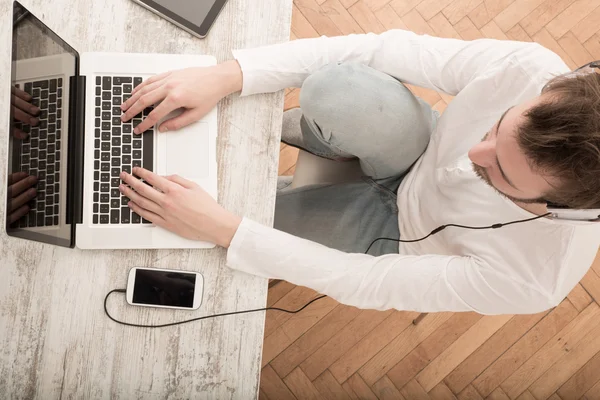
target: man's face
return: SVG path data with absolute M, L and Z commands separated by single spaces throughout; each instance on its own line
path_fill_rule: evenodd
M 509 109 L 484 137 L 481 142 L 471 148 L 468 154 L 476 174 L 501 194 L 515 202 L 524 203 L 545 203 L 542 199 L 551 188 L 545 176 L 532 170 L 525 156 L 519 147 L 516 138 L 518 133 L 516 128 L 524 122 L 523 113 L 540 101 L 541 96 L 535 99 Z

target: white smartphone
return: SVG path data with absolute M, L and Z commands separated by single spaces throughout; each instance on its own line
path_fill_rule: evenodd
M 131 305 L 151 307 L 192 310 L 198 309 L 202 303 L 203 285 L 203 276 L 197 272 L 177 270 L 134 267 L 129 272 L 126 294 L 127 302 Z

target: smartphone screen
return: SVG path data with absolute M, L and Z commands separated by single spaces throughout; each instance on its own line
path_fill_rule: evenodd
M 139 268 L 135 270 L 135 275 L 132 298 L 132 302 L 139 304 L 188 308 L 193 309 L 196 284 L 196 274 L 177 271 L 164 271 Z

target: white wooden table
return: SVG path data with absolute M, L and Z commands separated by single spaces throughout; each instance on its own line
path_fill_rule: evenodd
M 10 238 L 2 231 L 0 239 L 0 398 L 149 399 L 177 398 L 248 399 L 257 398 L 263 337 L 264 313 L 231 316 L 160 329 L 133 328 L 115 324 L 104 315 L 103 300 L 109 289 L 126 287 L 127 272 L 134 265 L 202 271 L 206 284 L 202 308 L 196 312 L 149 309 L 127 306 L 123 294 L 114 294 L 109 303 L 112 314 L 124 320 L 145 324 L 165 323 L 208 314 L 262 307 L 266 304 L 267 281 L 230 270 L 225 265 L 226 252 L 222 249 L 183 251 L 86 251 L 61 248 Z M 206 40 L 197 39 L 128 0 L 22 0 L 23 4 L 79 52 L 100 51 L 213 54 L 220 62 L 231 58 L 230 50 L 288 41 L 292 0 L 229 0 Z M 219 104 L 219 202 L 232 211 L 270 226 L 273 218 L 283 94 L 279 93 L 242 98 L 232 95 Z M 9 102 L 12 0 L 0 0 L 0 166 L 0 175 L 4 183 Z M 0 197 L 4 203 L 5 183 L 0 185 Z

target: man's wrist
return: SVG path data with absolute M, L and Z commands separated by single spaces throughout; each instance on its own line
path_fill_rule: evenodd
M 243 219 L 235 214 L 229 213 L 226 218 L 223 219 L 223 223 L 216 241 L 216 244 L 224 248 L 228 249 Z
M 234 59 L 225 62 L 219 65 L 220 71 L 224 74 L 226 95 L 241 91 L 243 87 L 243 76 L 241 68 L 238 62 Z

